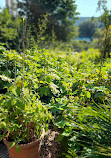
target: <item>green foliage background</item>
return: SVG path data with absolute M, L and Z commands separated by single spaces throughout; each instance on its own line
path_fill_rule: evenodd
M 94 49 L 89 49 L 88 51 L 84 51 L 80 53 L 73 54 L 69 51 L 68 53 L 58 50 L 44 49 L 40 49 L 36 48 L 38 49 L 25 50 L 24 63 L 24 85 L 26 90 L 24 92 L 28 98 L 27 91 L 31 89 L 37 93 L 41 102 L 47 106 L 52 114 L 52 122 L 51 126 L 54 126 L 56 130 L 59 130 L 60 134 L 56 141 L 61 141 L 61 148 L 63 148 L 60 157 L 101 157 L 110 157 L 110 115 L 111 95 L 110 97 L 111 89 L 111 63 L 110 59 L 100 62 L 99 55 L 99 51 Z M 12 80 L 16 80 L 18 86 L 22 85 L 20 76 L 22 76 L 23 72 L 22 66 L 23 62 L 23 55 L 18 53 L 14 51 L 10 51 L 6 50 L 3 46 L 1 46 L 0 61 L 1 64 L 0 69 L 0 82 L 1 88 L 7 87 L 15 97 L 18 92 L 17 87 L 11 88 L 13 83 L 9 82 Z M 6 129 L 6 124 L 1 121 L 1 127 Z M 4 118 L 6 111 L 1 111 L 1 117 L 4 113 Z

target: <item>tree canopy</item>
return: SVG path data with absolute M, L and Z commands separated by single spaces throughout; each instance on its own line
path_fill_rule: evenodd
M 21 18 L 19 17 L 15 17 L 9 13 L 10 12 L 6 9 L 3 9 L 0 13 L 0 42 L 1 42 L 6 44 L 8 48 L 15 49 L 15 47 L 17 47 L 19 39 L 19 32 L 18 34 L 19 30 L 21 21 Z
M 79 26 L 79 29 L 80 37 L 87 37 L 92 38 L 98 26 L 98 25 L 97 21 L 93 20 L 85 20 L 87 21 L 83 21 Z
M 101 53 L 102 53 L 104 58 L 108 56 L 109 57 L 110 57 L 111 47 L 111 12 L 108 8 L 106 4 L 107 4 L 107 0 L 99 0 L 98 3 L 98 10 L 103 12 L 104 13 L 100 16 L 99 20 L 103 23 L 102 38 L 101 37 L 102 41 L 101 39 L 100 42 L 102 46 Z
M 46 33 L 50 36 L 52 31 L 53 28 L 56 36 L 58 40 L 66 41 L 71 39 L 74 34 L 75 34 L 74 30 L 75 30 L 74 24 L 76 16 L 78 14 L 76 11 L 77 7 L 75 3 L 75 0 L 38 0 L 22 0 L 22 2 L 19 0 L 18 1 L 19 14 L 25 16 L 27 19 L 28 23 L 32 25 L 33 24 L 37 29 L 38 27 L 38 19 L 42 19 L 42 16 L 46 14 L 47 13 L 49 14 L 48 19 L 48 21 Z

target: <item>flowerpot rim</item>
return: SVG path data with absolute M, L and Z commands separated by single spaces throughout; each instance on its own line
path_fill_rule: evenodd
M 18 144 L 19 146 L 23 148 L 35 146 L 33 145 L 40 143 L 41 139 L 35 139 L 37 140 L 24 144 Z M 7 141 L 5 137 L 3 140 L 4 144 L 5 144 L 9 147 L 11 142 Z M 15 145 L 13 147 L 17 145 L 15 143 Z

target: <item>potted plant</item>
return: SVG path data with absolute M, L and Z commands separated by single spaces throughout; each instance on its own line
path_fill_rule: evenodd
M 0 130 L 1 134 L 0 139 L 3 139 L 4 142 L 7 146 L 10 158 L 39 158 L 40 156 L 40 151 L 41 141 L 43 137 L 44 133 L 44 129 L 46 130 L 48 126 L 48 122 L 51 117 L 51 115 L 48 111 L 48 110 L 47 106 L 42 104 L 38 98 L 39 98 L 36 93 L 32 90 L 28 88 L 28 84 L 27 86 L 25 81 L 24 84 L 22 79 L 19 75 L 15 81 L 8 89 L 7 93 L 5 94 L 0 95 L 0 117 L 1 115 Z

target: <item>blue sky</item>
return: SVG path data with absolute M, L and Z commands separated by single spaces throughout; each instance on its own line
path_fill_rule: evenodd
M 78 5 L 77 9 L 78 7 L 77 11 L 80 12 L 80 16 L 85 16 L 89 17 L 94 16 L 99 16 L 100 14 L 101 13 L 97 12 L 96 13 L 97 5 L 98 0 L 76 0 L 76 4 Z M 0 0 L 0 7 L 4 7 L 5 5 L 5 0 Z M 106 0 L 108 1 L 108 5 L 111 9 L 111 0 Z
M 102 13 L 95 11 L 97 10 L 97 6 L 98 0 L 76 0 L 76 4 L 79 5 L 77 7 L 77 11 L 80 12 L 80 16 L 84 16 L 88 17 L 95 16 L 100 16 L 101 14 Z M 108 4 L 107 2 L 107 6 L 109 7 L 110 10 L 111 6 L 111 0 L 107 0 Z
M 0 0 L 0 7 L 4 7 L 5 5 L 5 0 Z

